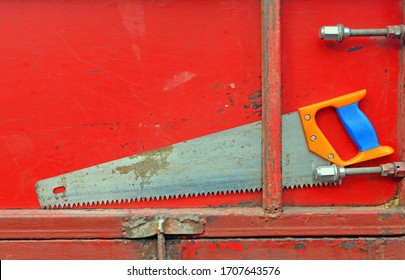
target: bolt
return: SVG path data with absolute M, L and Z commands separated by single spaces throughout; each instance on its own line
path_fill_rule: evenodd
M 359 36 L 383 36 L 390 39 L 403 39 L 405 36 L 405 25 L 402 24 L 393 26 L 387 26 L 386 28 L 374 29 L 352 29 L 345 27 L 341 24 L 336 25 L 338 26 L 325 26 L 321 27 L 319 33 L 319 37 L 324 40 L 334 40 L 340 42 L 342 42 L 345 38 Z
M 334 154 L 332 153 L 331 152 L 328 156 L 329 159 L 333 159 L 334 158 Z
M 308 121 L 312 118 L 311 117 L 308 113 L 306 116 L 305 114 L 305 120 Z
M 383 176 L 389 176 L 401 178 L 405 177 L 405 162 L 396 162 L 392 163 L 380 164 L 381 171 L 380 175 Z
M 328 166 L 319 166 L 314 169 L 313 174 L 315 180 L 326 183 L 336 182 L 340 182 L 343 177 L 356 175 L 375 174 L 379 174 L 382 176 L 387 176 L 401 178 L 405 177 L 405 162 L 395 162 L 393 163 L 388 163 L 375 167 L 363 167 L 349 168 L 341 167 L 335 164 Z M 330 155 L 334 155 L 329 153 L 329 158 L 331 158 Z
M 311 141 L 313 142 L 317 140 L 317 137 L 314 135 L 313 134 L 310 138 Z

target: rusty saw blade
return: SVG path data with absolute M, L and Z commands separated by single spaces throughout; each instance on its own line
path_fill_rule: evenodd
M 236 192 L 241 192 L 260 189 L 262 185 L 261 162 L 261 121 L 249 124 L 179 143 L 159 149 L 105 163 L 40 181 L 36 185 L 36 190 L 41 207 L 45 208 L 83 206 L 98 203 L 108 203 L 147 199 L 177 198 L 186 196 Z

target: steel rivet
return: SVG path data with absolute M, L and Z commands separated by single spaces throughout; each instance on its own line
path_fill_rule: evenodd
M 309 121 L 311 118 L 312 117 L 308 114 L 306 115 L 305 116 L 305 120 Z
M 331 152 L 328 156 L 329 159 L 333 159 L 334 158 L 334 154 L 332 153 Z
M 315 141 L 317 140 L 317 137 L 314 135 L 313 134 L 310 138 L 310 140 L 314 142 Z

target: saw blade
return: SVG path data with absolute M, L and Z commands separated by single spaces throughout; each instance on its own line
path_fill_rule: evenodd
M 313 173 L 316 167 L 330 165 L 330 163 L 326 160 L 309 151 L 299 115 L 298 111 L 291 113 L 282 115 L 282 185 L 286 188 L 318 186 L 322 184 L 314 178 Z
M 212 134 L 141 154 L 112 161 L 36 182 L 36 190 L 41 207 L 45 208 L 78 206 L 147 199 L 176 198 L 182 196 L 199 195 L 260 190 L 262 185 L 261 162 L 261 121 Z

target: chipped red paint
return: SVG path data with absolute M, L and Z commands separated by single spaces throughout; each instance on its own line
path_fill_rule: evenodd
M 233 260 L 240 259 L 252 260 L 261 259 L 299 259 L 322 260 L 327 259 L 364 260 L 405 259 L 405 237 L 395 237 L 393 238 L 324 238 L 321 239 L 309 238 L 285 239 L 287 238 L 276 239 L 214 240 L 172 240 L 168 241 L 168 252 L 173 259 L 199 260 L 212 259 L 229 259 Z M 222 248 L 213 251 L 211 248 L 216 246 Z M 236 248 L 234 244 L 239 244 Z
M 242 244 L 238 242 L 220 242 L 214 241 L 207 244 L 207 249 L 210 251 L 214 251 L 221 250 L 219 251 L 230 250 L 228 249 L 235 251 L 242 251 L 244 248 Z

